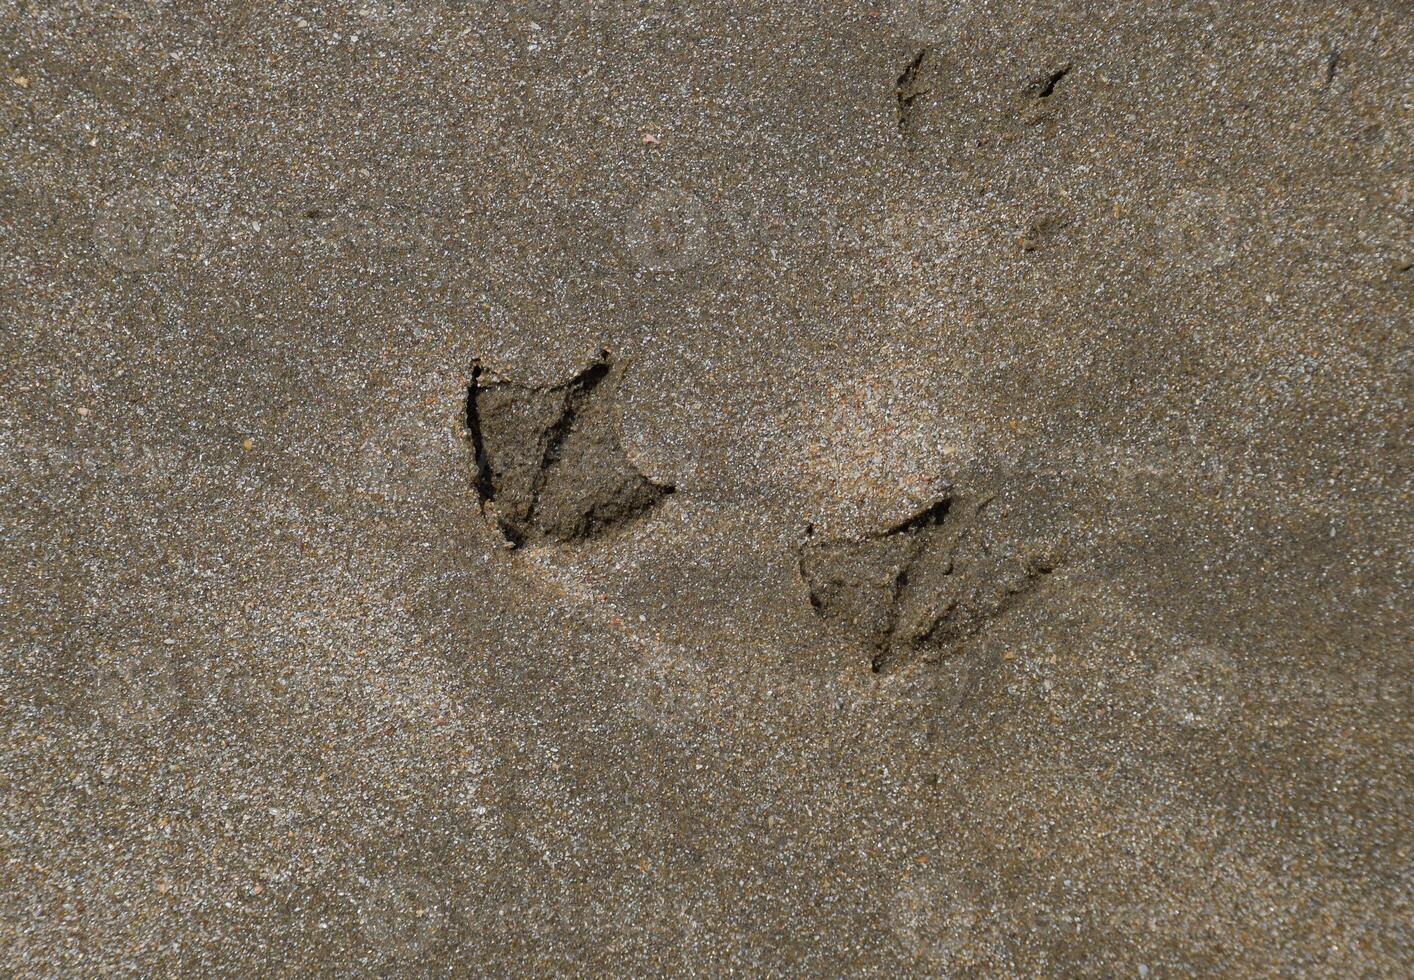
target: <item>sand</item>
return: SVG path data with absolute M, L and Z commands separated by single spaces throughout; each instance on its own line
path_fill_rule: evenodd
M 1400 2 L 846 3 L 417 0 L 339 4 L 8 0 L 0 10 L 0 973 L 21 977 L 219 975 L 1406 976 L 1411 943 L 1410 329 L 1410 7 Z

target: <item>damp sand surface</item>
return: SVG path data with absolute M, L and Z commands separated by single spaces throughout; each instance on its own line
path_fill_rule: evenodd
M 1410 16 L 1405 5 L 1188 2 L 786 6 L 755 2 L 556 4 L 34 3 L 0 1 L 0 973 L 26 977 L 268 972 L 376 975 L 1401 976 L 1410 972 L 1411 675 L 1409 614 Z

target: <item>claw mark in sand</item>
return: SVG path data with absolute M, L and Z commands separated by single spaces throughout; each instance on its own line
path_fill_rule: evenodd
M 923 87 L 918 80 L 919 73 L 928 53 L 928 48 L 922 48 L 918 52 L 896 80 L 894 91 L 897 107 L 897 121 L 898 129 L 906 141 L 910 139 L 914 128 L 915 102 L 922 96 L 931 92 L 931 88 Z
M 1072 64 L 1067 62 L 1055 70 L 1036 77 L 1027 85 L 1026 94 L 1030 97 L 1039 101 L 1051 98 L 1059 82 L 1067 76 L 1072 70 Z

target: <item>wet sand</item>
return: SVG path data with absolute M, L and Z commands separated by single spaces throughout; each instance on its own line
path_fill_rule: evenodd
M 1410 9 L 1401 3 L 889 4 L 639 3 L 36 3 L 11 0 L 0 15 L 0 970 L 9 975 L 335 975 L 1404 976 L 1411 969 L 1410 276 Z

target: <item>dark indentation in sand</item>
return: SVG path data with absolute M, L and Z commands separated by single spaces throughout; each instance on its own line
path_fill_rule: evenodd
M 1072 70 L 1072 63 L 1066 63 L 1055 70 L 1036 77 L 1027 85 L 1026 94 L 1034 99 L 1043 100 L 1051 97 L 1060 81 L 1066 77 Z
M 600 360 L 563 385 L 538 388 L 489 379 L 479 365 L 474 368 L 467 404 L 467 423 L 475 455 L 474 486 L 488 513 L 514 546 L 537 540 L 575 541 L 601 534 L 650 510 L 674 489 L 651 481 L 636 469 L 621 447 L 614 423 L 614 394 L 620 374 L 607 360 Z
M 811 529 L 799 555 L 800 572 L 808 588 L 812 606 L 827 623 L 871 651 L 873 667 L 877 670 L 888 660 L 899 622 L 901 600 L 910 586 L 910 574 L 933 534 L 944 522 L 953 501 L 947 496 L 902 523 L 875 535 L 855 540 L 816 540 Z
M 982 529 L 988 500 L 971 502 L 947 496 L 905 522 L 875 535 L 849 540 L 817 540 L 811 530 L 800 550 L 799 567 L 815 613 L 841 634 L 866 649 L 874 672 L 885 672 L 918 659 L 934 660 L 953 652 L 992 621 L 1001 616 L 1058 566 L 1057 552 L 1044 550 L 1021 554 L 1012 549 L 993 549 L 991 533 Z
M 1324 83 L 1323 88 L 1328 89 L 1332 84 L 1338 71 L 1341 60 L 1341 53 L 1338 49 L 1330 52 L 1326 60 Z
M 920 85 L 918 78 L 922 66 L 928 54 L 928 49 L 924 48 L 919 50 L 897 79 L 894 90 L 897 107 L 897 123 L 899 131 L 908 140 L 914 125 L 915 102 L 923 95 L 929 93 L 931 89 Z
M 1061 214 L 1050 214 L 1041 217 L 1033 221 L 1019 239 L 1018 246 L 1022 252 L 1034 252 L 1045 246 L 1070 224 L 1069 216 Z

